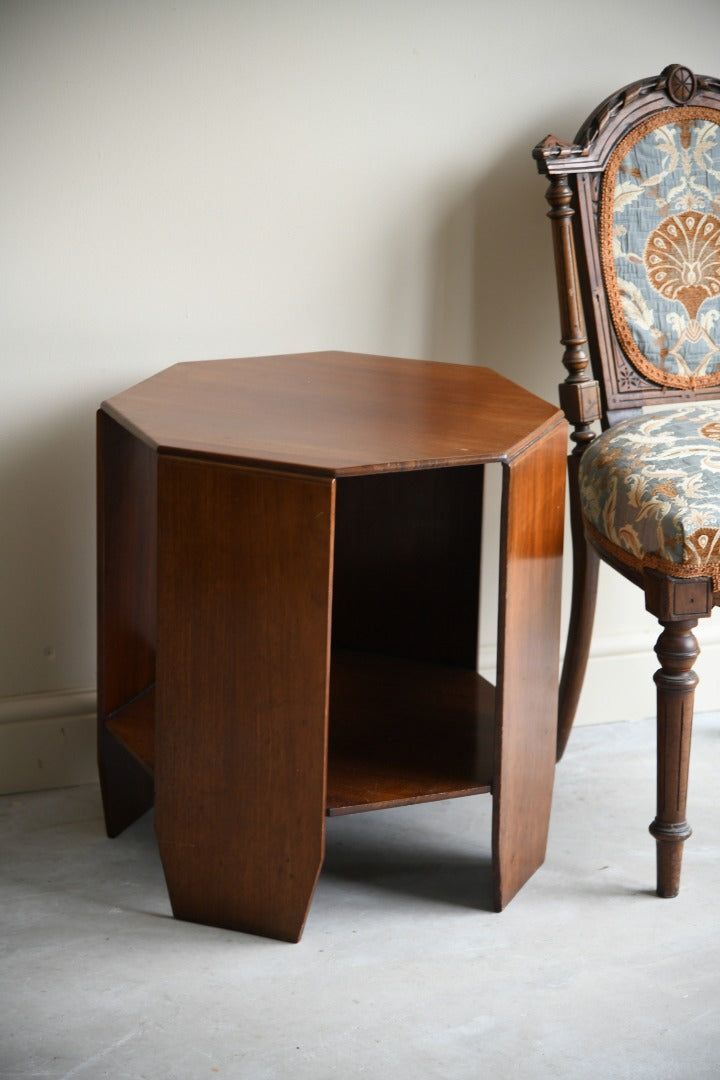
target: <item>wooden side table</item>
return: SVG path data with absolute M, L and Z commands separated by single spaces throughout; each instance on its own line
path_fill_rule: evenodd
M 544 859 L 554 774 L 566 429 L 562 412 L 485 368 L 339 353 L 180 363 L 102 404 L 98 417 L 99 619 L 99 765 L 108 833 L 115 836 L 154 803 L 159 847 L 174 914 L 179 918 L 295 941 L 300 937 L 324 855 L 324 817 L 490 791 L 493 797 L 493 859 L 496 909 L 500 911 Z M 483 467 L 500 462 L 503 472 L 497 687 L 476 674 Z

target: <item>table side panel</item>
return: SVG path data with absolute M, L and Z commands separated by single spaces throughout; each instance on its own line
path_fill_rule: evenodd
M 567 425 L 563 422 L 504 467 L 500 585 L 497 705 L 498 712 L 493 797 L 493 850 L 496 909 L 501 910 L 545 859 L 554 774 L 557 714 L 562 546 L 563 542 Z
M 108 835 L 116 836 L 152 805 L 153 785 L 148 772 L 107 727 L 108 717 L 146 690 L 155 678 L 156 601 L 156 460 L 154 452 L 101 410 L 97 418 L 98 726 L 98 763 Z
M 156 830 L 173 909 L 177 917 L 293 941 L 299 939 L 323 858 L 334 483 L 162 455 L 159 462 L 159 610 L 156 744 Z

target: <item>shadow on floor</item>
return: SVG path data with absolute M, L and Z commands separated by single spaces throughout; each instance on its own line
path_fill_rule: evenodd
M 375 827 L 371 815 L 363 815 L 364 820 L 350 823 L 337 820 L 328 822 L 325 859 L 320 880 L 342 884 L 350 883 L 365 890 L 380 890 L 414 898 L 429 900 L 475 910 L 493 911 L 493 886 L 491 857 L 478 846 L 478 850 L 452 850 L 453 845 L 443 833 L 427 835 L 422 832 L 409 840 L 405 829 L 399 828 L 395 836 L 386 821 Z

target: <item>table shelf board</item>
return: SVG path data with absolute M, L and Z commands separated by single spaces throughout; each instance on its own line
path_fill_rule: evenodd
M 473 670 L 368 654 L 337 651 L 333 653 L 331 679 L 327 795 L 327 814 L 333 816 L 491 791 L 493 772 L 495 689 Z
M 154 683 L 113 713 L 105 721 L 105 726 L 149 772 L 153 772 L 155 760 L 155 687 Z
M 337 651 L 332 656 L 331 677 L 326 813 L 333 816 L 488 792 L 492 786 L 494 734 L 494 688 L 474 671 L 370 654 Z M 105 725 L 150 773 L 155 762 L 154 728 L 155 688 L 153 684 L 109 717 Z

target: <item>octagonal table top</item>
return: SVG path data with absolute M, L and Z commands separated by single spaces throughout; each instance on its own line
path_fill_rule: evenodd
M 102 409 L 159 452 L 336 476 L 471 464 L 509 460 L 546 431 L 564 421 L 562 411 L 488 368 L 340 352 L 313 353 L 180 363 L 166 369 L 104 402 Z

